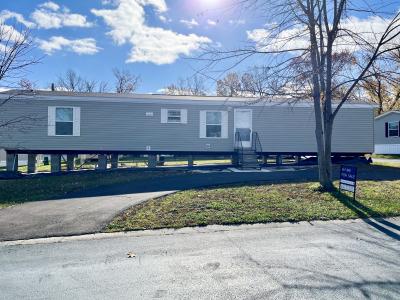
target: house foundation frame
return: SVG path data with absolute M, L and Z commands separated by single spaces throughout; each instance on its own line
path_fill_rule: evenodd
M 51 172 L 56 173 L 61 172 L 61 159 L 63 155 L 67 155 L 67 170 L 72 171 L 74 168 L 74 161 L 76 156 L 85 154 L 94 155 L 98 155 L 99 160 L 97 170 L 107 170 L 108 155 L 111 157 L 111 169 L 118 169 L 118 161 L 119 155 L 147 155 L 148 159 L 148 168 L 157 168 L 157 155 L 168 155 L 187 156 L 188 167 L 193 167 L 193 157 L 195 156 L 199 158 L 203 156 L 207 157 L 212 156 L 231 156 L 231 165 L 237 165 L 238 161 L 237 152 L 233 151 L 226 152 L 216 151 L 166 151 L 129 151 L 125 150 L 117 151 L 93 150 L 51 150 L 43 149 L 39 150 L 19 149 L 6 149 L 7 155 L 7 159 L 6 163 L 8 171 L 18 172 L 18 154 L 27 154 L 31 159 L 30 164 L 28 160 L 28 173 L 34 173 L 33 160 L 35 157 L 35 172 L 36 170 L 36 156 L 40 154 L 50 154 Z M 317 156 L 316 152 L 258 152 L 263 158 L 264 166 L 269 156 L 276 156 L 276 165 L 282 165 L 282 156 L 287 155 L 294 156 L 296 165 L 300 163 L 300 158 L 306 156 Z M 359 157 L 369 153 L 364 153 L 334 152 L 331 156 L 355 157 Z
M 27 173 L 34 173 L 36 172 L 36 168 L 37 156 L 36 154 L 28 154 L 27 171 Z

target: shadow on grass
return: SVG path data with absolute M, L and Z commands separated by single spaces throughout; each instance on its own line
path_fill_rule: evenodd
M 394 239 L 400 241 L 400 235 L 393 231 L 387 228 L 382 226 L 382 224 L 395 230 L 400 231 L 400 226 L 383 219 L 381 214 L 364 205 L 351 197 L 339 191 L 336 187 L 335 190 L 329 193 L 337 200 L 357 214 L 363 221 L 381 232 Z

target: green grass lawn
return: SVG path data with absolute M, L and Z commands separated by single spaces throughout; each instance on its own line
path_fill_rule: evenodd
M 150 171 L 132 172 L 128 170 L 119 170 L 106 172 L 79 172 L 53 176 L 30 177 L 19 179 L 0 180 L 0 208 L 20 203 L 31 201 L 45 200 L 59 198 L 70 192 L 74 192 L 89 188 L 93 188 L 115 184 L 128 182 L 134 180 L 139 180 L 164 176 L 168 176 L 179 173 L 176 171 Z M 183 170 L 178 172 L 182 174 Z
M 218 187 L 207 189 L 183 191 L 160 199 L 154 199 L 131 208 L 116 218 L 109 224 L 107 231 L 119 231 L 166 228 L 178 228 L 190 226 L 201 226 L 213 224 L 238 224 L 247 223 L 322 220 L 362 218 L 371 217 L 387 217 L 400 215 L 400 180 L 395 181 L 360 181 L 359 185 L 356 202 L 348 195 L 342 194 L 337 191 L 333 193 L 324 193 L 317 190 L 318 183 L 310 183 Z
M 380 166 L 389 167 L 400 168 L 400 162 L 396 163 L 398 162 L 377 162 L 375 161 L 370 165 L 375 166 Z
M 388 154 L 384 155 L 374 154 L 370 156 L 373 158 L 378 158 L 393 159 L 400 159 L 400 154 L 391 154 L 393 155 Z

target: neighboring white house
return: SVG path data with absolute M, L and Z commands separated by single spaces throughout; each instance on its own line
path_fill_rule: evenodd
M 375 145 L 374 154 L 400 154 L 400 111 L 390 111 L 379 116 L 375 118 L 374 129 L 374 140 Z

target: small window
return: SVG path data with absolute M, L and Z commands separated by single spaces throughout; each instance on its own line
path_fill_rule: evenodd
M 181 110 L 167 110 L 167 122 L 170 123 L 181 123 Z
M 222 135 L 222 113 L 220 112 L 207 112 L 206 115 L 206 137 L 209 138 L 220 138 Z
M 398 137 L 399 135 L 399 122 L 389 122 L 388 125 L 388 133 L 389 137 Z
M 74 126 L 73 117 L 73 108 L 64 108 L 58 107 L 56 108 L 55 129 L 55 134 L 57 135 L 66 136 L 73 135 L 73 124 Z

